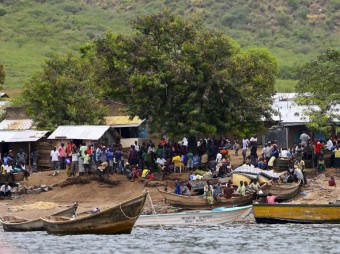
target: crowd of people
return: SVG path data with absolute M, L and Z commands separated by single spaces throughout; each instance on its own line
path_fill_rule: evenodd
M 14 157 L 12 150 L 9 150 L 9 152 L 4 154 L 3 159 L 2 157 L 0 161 L 1 171 L 0 173 L 5 176 L 6 181 L 7 183 L 9 179 L 11 179 L 13 183 L 15 181 L 14 177 L 14 173 L 23 172 L 24 174 L 24 179 L 27 180 L 30 175 L 29 171 L 26 167 L 28 158 L 27 154 L 21 149 L 19 149 L 19 152 Z

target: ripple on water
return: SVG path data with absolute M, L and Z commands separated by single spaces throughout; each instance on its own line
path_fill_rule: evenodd
M 255 224 L 233 224 L 229 225 L 224 225 L 208 227 L 195 227 L 173 228 L 135 228 L 130 235 L 79 235 L 59 236 L 47 234 L 46 232 L 37 232 L 13 233 L 0 231 L 0 239 L 2 239 L 4 244 L 12 246 L 16 253 L 33 253 L 37 254 L 42 253 L 85 253 L 89 254 L 94 253 L 141 253 L 145 254 L 158 253 L 196 253 L 200 254 L 213 253 L 224 253 L 228 252 L 239 253 L 259 253 L 263 254 L 270 253 L 318 253 L 340 253 L 340 225 L 303 225 L 295 224 L 277 225 Z

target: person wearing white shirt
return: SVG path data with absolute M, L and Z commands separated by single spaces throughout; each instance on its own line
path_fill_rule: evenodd
M 187 147 L 188 145 L 188 141 L 186 137 L 185 136 L 182 140 L 182 144 Z
M 331 139 L 331 138 L 329 138 L 326 144 L 327 150 L 331 151 L 332 145 L 333 147 L 333 143 Z
M 251 137 L 250 142 L 254 142 L 257 143 L 257 135 L 253 135 L 255 136 Z
M 247 139 L 243 139 L 242 142 L 242 150 L 243 162 L 247 161 L 246 160 L 246 158 L 247 148 L 249 144 L 249 140 Z
M 222 157 L 222 154 L 219 152 L 216 157 L 216 161 L 217 163 L 221 161 Z
M 10 197 L 11 195 L 11 188 L 8 184 L 7 181 L 5 184 L 1 186 L 0 191 L 0 195 L 6 197 Z
M 52 169 L 56 171 L 53 173 L 53 177 L 54 176 L 59 173 L 59 152 L 56 148 L 55 146 L 53 150 L 51 150 L 50 155 L 52 165 Z

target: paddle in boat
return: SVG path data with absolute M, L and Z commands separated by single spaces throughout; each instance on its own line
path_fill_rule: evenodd
M 257 223 L 287 223 L 320 224 L 328 223 L 331 224 L 340 224 L 340 206 L 339 202 L 334 204 L 254 204 L 253 207 L 254 216 Z
M 220 224 L 231 223 L 237 220 L 239 220 L 244 216 L 248 215 L 251 211 L 252 205 L 247 206 L 228 208 L 221 207 L 210 210 L 201 211 L 193 212 L 189 212 L 171 213 L 163 214 L 141 215 L 136 222 L 135 227 L 144 227 L 151 226 L 149 227 L 162 226 L 184 226 L 207 225 L 207 226 Z
M 0 218 L 0 221 L 3 227 L 4 231 L 11 232 L 33 231 L 43 231 L 45 230 L 43 222 L 40 218 L 38 219 L 31 220 L 20 218 L 19 218 L 12 216 L 4 216 Z M 78 206 L 77 202 L 70 207 L 54 214 L 52 215 L 55 216 L 72 217 L 76 212 Z
M 147 193 L 145 193 L 139 196 L 102 211 L 98 211 L 90 214 L 87 213 L 79 215 L 74 218 L 67 218 L 60 216 L 54 216 L 42 217 L 46 231 L 53 234 L 130 234 L 133 227 L 143 208 L 146 199 Z
M 184 209 L 212 209 L 211 205 L 209 205 L 207 199 L 205 199 L 201 196 L 189 196 L 179 195 L 172 193 L 164 191 L 158 189 L 159 193 L 164 197 L 166 202 L 172 205 L 180 207 Z M 231 207 L 235 206 L 244 205 L 251 203 L 254 198 L 253 194 L 248 194 L 250 195 L 243 196 L 237 195 L 239 196 L 234 196 L 228 199 L 224 198 L 219 199 L 219 201 L 214 200 L 214 202 L 213 206 L 216 207 Z

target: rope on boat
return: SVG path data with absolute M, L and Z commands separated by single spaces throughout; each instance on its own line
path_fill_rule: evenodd
M 154 207 L 151 197 L 150 193 L 148 191 L 148 194 L 147 194 L 149 198 L 151 205 L 153 213 L 156 217 L 157 221 L 160 226 L 160 229 L 161 227 L 163 233 L 166 234 L 166 233 L 163 227 L 162 226 L 162 225 L 159 220 L 159 218 Z
M 120 209 L 123 215 L 128 219 L 135 219 L 139 217 L 140 215 L 140 213 L 133 217 L 130 217 L 126 215 L 122 209 L 121 202 L 120 205 Z

